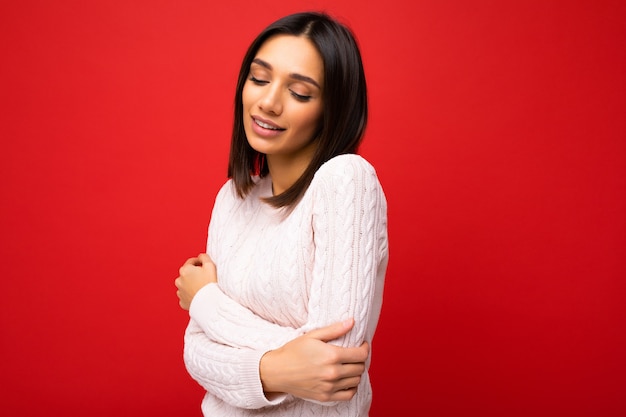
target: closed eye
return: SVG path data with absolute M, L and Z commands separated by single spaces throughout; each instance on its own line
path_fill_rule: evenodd
M 262 80 L 258 79 L 251 75 L 249 78 L 249 80 L 253 82 L 255 84 L 260 85 L 264 85 L 269 83 L 270 82 L 266 80 Z
M 291 95 L 299 101 L 305 102 L 310 100 L 311 98 L 311 96 L 303 95 L 293 92 L 295 91 L 290 90 Z

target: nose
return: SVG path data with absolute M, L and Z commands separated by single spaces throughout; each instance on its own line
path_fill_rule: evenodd
M 276 115 L 280 115 L 282 112 L 282 107 L 281 92 L 278 84 L 268 86 L 265 90 L 258 103 L 258 107 L 264 112 Z

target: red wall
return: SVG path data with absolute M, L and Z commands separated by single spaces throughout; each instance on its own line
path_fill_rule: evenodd
M 374 341 L 372 416 L 626 416 L 626 221 L 626 8 L 623 1 L 425 1 L 383 2 L 319 0 L 306 2 L 304 8 L 327 9 L 352 26 L 361 42 L 370 89 L 371 120 L 362 153 L 376 166 L 389 200 L 390 263 L 380 328 Z M 28 1 L 3 2 L 0 8 L 1 81 L 0 154 L 2 302 L 0 306 L 1 414 L 7 416 L 76 415 L 103 416 L 198 416 L 202 392 L 185 373 L 181 353 L 186 314 L 178 308 L 173 281 L 183 260 L 202 251 L 213 198 L 225 175 L 234 85 L 240 59 L 253 36 L 277 16 L 301 9 L 286 0 L 271 2 L 145 1 Z

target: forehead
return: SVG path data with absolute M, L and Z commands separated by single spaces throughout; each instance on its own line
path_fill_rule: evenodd
M 314 78 L 321 86 L 323 81 L 323 72 L 324 66 L 322 58 L 314 44 L 307 37 L 279 34 L 271 37 L 266 40 L 259 49 L 255 57 L 260 59 L 271 65 L 272 71 L 282 74 L 298 74 Z

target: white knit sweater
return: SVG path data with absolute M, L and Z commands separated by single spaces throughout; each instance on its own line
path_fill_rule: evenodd
M 332 342 L 342 346 L 358 346 L 365 340 L 371 343 L 380 313 L 388 255 L 386 199 L 373 167 L 362 157 L 352 154 L 335 157 L 320 167 L 302 199 L 288 216 L 259 199 L 271 195 L 271 178 L 256 179 L 257 184 L 244 200 L 236 196 L 232 181 L 226 182 L 217 196 L 209 225 L 207 251 L 217 266 L 218 283 L 205 286 L 195 295 L 190 308 L 190 321 L 185 334 L 184 360 L 189 374 L 208 391 L 201 405 L 205 416 L 311 416 L 364 417 L 368 415 L 372 394 L 370 382 L 366 372 L 353 399 L 347 402 L 321 403 L 304 400 L 286 394 L 269 402 L 264 395 L 259 375 L 259 361 L 263 355 L 310 330 L 352 317 L 356 326 L 345 336 Z

